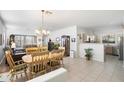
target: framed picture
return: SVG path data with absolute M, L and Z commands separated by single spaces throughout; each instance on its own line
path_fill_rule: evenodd
M 75 38 L 71 38 L 71 42 L 76 42 L 76 39 Z
M 3 42 L 2 38 L 2 34 L 0 34 L 0 45 L 2 45 L 2 40 Z

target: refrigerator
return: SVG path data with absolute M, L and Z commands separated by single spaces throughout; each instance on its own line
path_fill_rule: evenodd
M 120 37 L 120 41 L 119 52 L 119 60 L 123 61 L 124 59 L 124 37 L 122 37 L 124 36 Z

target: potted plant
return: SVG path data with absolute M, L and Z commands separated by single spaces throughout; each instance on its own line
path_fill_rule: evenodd
M 53 49 L 58 50 L 58 49 L 60 45 L 58 44 L 54 44 Z
M 3 50 L 4 52 L 8 50 L 10 50 L 10 48 L 8 47 L 7 47 L 3 48 Z
M 89 48 L 85 49 L 85 54 L 86 52 L 85 57 L 88 59 L 86 60 L 90 60 L 92 56 L 92 53 L 93 49 L 92 48 Z

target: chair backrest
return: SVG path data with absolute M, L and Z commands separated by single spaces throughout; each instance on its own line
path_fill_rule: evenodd
M 59 47 L 59 51 L 60 49 L 64 58 L 65 51 L 65 47 Z
M 62 57 L 63 58 L 65 53 L 65 49 L 60 49 Z
M 46 69 L 47 62 L 49 61 L 49 52 L 47 51 L 44 52 L 34 53 L 32 55 L 31 71 L 33 72 L 37 72 L 37 73 L 41 71 Z
M 48 51 L 48 47 L 42 47 L 44 46 L 40 47 L 39 48 L 40 52 L 47 51 Z
M 53 50 L 51 53 L 51 59 L 56 60 L 61 60 L 62 54 L 61 50 Z
M 64 49 L 65 51 L 65 47 L 59 47 L 59 49 Z
M 48 51 L 48 47 L 47 46 L 45 47 L 46 46 L 42 47 L 43 52 L 44 51 Z
M 48 60 L 49 54 L 49 52 L 48 51 L 44 51 L 44 52 L 33 53 L 32 56 L 32 61 L 35 62 L 44 61 Z
M 8 50 L 6 51 L 5 52 L 6 58 L 9 65 L 10 69 L 13 69 L 15 65 L 14 61 L 12 57 L 11 52 L 12 51 Z
M 37 47 L 34 47 L 30 48 L 26 48 L 26 54 L 30 54 L 34 53 L 39 52 L 39 49 Z

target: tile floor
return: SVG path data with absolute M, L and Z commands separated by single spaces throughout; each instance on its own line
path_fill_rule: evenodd
M 8 72 L 9 68 L 8 65 L 4 64 L 6 63 L 1 63 L 3 64 L 0 64 L 0 74 L 6 72 Z
M 91 61 L 87 61 L 83 59 L 78 59 L 66 58 L 64 59 L 65 65 L 65 67 L 68 71 L 67 80 L 65 81 L 70 82 L 123 82 L 124 80 L 124 68 L 122 63 L 123 62 L 118 60 L 118 57 L 114 56 L 108 56 L 110 55 L 106 56 L 106 62 L 102 63 L 103 62 Z
M 123 82 L 124 80 L 124 68 L 122 62 L 118 60 L 118 57 L 114 56 L 107 56 L 106 58 L 106 62 L 102 63 L 103 62 L 91 61 L 86 61 L 85 59 L 77 58 L 73 58 L 75 59 L 68 57 L 64 58 L 64 66 L 67 70 L 68 72 L 67 77 L 65 81 L 68 82 Z M 18 79 L 20 80 L 16 80 L 19 81 L 25 81 L 25 79 Z M 2 69 L 5 70 L 5 69 L 6 68 Z

